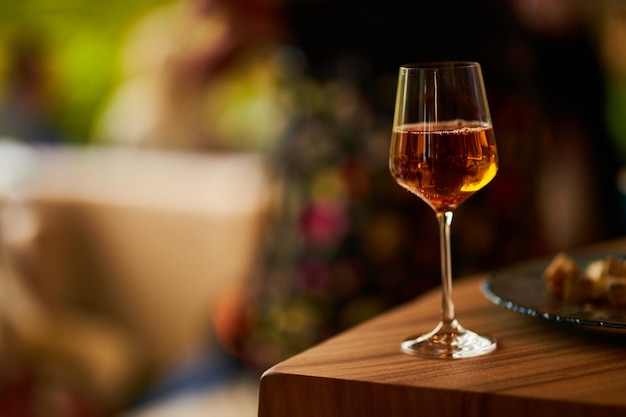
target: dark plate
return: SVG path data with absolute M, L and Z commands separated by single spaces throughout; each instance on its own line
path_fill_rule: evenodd
M 491 273 L 483 283 L 482 290 L 486 297 L 494 303 L 507 309 L 523 314 L 551 321 L 587 326 L 595 326 L 616 329 L 626 329 L 626 311 L 617 312 L 591 305 L 581 306 L 566 305 L 561 300 L 556 298 L 549 292 L 542 279 L 542 273 L 551 260 L 544 260 L 525 263 Z M 572 256 L 583 269 L 591 261 L 604 258 L 601 256 Z

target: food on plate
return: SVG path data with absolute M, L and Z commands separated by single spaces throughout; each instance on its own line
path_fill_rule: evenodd
M 555 297 L 562 299 L 566 304 L 576 305 L 597 304 L 620 308 L 626 308 L 626 260 L 610 256 L 590 262 L 584 267 L 580 265 L 568 254 L 561 252 L 554 257 L 543 272 L 543 279 L 547 287 Z

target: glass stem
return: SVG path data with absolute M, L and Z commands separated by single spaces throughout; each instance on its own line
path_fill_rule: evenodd
M 442 283 L 442 323 L 444 328 L 456 328 L 455 311 L 452 296 L 452 283 L 451 260 L 450 235 L 450 229 L 453 218 L 453 212 L 447 211 L 442 213 L 438 212 L 437 216 L 440 232 L 441 271 Z

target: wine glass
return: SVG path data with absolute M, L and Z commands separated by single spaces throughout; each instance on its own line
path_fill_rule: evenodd
M 481 67 L 477 62 L 437 62 L 404 65 L 400 67 L 390 150 L 390 171 L 397 183 L 423 200 L 434 210 L 439 224 L 442 280 L 442 309 L 440 323 L 429 333 L 407 339 L 401 345 L 403 351 L 410 354 L 438 358 L 466 358 L 485 354 L 494 350 L 497 344 L 494 338 L 477 334 L 462 327 L 456 319 L 452 295 L 450 229 L 455 209 L 465 200 L 492 180 L 498 170 L 498 159 L 494 133 L 483 81 Z

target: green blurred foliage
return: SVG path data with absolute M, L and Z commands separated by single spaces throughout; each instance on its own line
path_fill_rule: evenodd
M 89 142 L 94 117 L 117 79 L 117 53 L 124 34 L 133 21 L 154 7 L 172 1 L 162 0 L 111 0 L 103 1 L 81 0 L 18 0 L 0 2 L 0 95 L 4 98 L 14 80 L 11 76 L 17 59 L 26 55 L 34 64 L 44 87 L 43 95 L 45 123 L 55 130 L 64 141 Z

